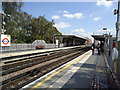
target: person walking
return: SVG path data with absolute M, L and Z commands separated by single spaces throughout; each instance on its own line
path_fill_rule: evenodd
M 91 47 L 92 51 L 92 55 L 94 55 L 95 44 L 93 43 Z
M 100 47 L 99 42 L 97 45 L 98 55 L 100 55 Z

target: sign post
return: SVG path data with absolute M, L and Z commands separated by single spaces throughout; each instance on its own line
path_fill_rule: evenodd
M 56 44 L 57 48 L 59 44 L 59 40 L 57 39 L 56 39 Z

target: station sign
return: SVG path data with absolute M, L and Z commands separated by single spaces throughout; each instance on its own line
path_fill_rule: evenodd
M 11 41 L 9 40 L 11 39 L 10 36 L 10 35 L 1 34 L 1 46 L 10 46 Z

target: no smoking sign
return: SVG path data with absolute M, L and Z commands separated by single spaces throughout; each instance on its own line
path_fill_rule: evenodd
M 6 35 L 2 34 L 1 37 L 1 46 L 10 46 L 10 35 Z

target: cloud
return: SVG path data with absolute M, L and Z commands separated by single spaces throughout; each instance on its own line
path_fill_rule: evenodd
M 81 28 L 80 29 L 76 29 L 71 32 L 73 33 L 78 33 L 85 32 L 85 30 Z
M 57 12 L 68 13 L 70 12 L 66 10 L 60 11 L 62 10 L 59 11 Z
M 74 15 L 70 14 L 65 14 L 62 16 L 69 18 L 74 18 Z
M 66 34 L 71 35 L 75 35 L 79 37 L 84 37 L 85 38 L 86 37 L 91 38 L 92 32 L 89 32 L 84 29 L 81 28 L 79 29 L 72 30 L 68 33 Z
M 62 22 L 55 24 L 54 26 L 60 29 L 61 28 L 67 28 L 72 26 L 68 23 Z
M 101 17 L 96 17 L 92 19 L 95 21 L 97 21 L 101 19 Z
M 52 19 L 60 19 L 60 16 L 56 15 L 52 16 Z
M 96 4 L 98 6 L 100 6 L 111 7 L 113 3 L 113 1 L 102 0 L 98 0 Z
M 76 13 L 74 14 L 63 14 L 64 17 L 71 18 L 75 18 L 79 19 L 84 18 L 83 14 L 81 13 Z
M 70 13 L 68 11 L 65 10 L 62 12 L 66 13 Z

